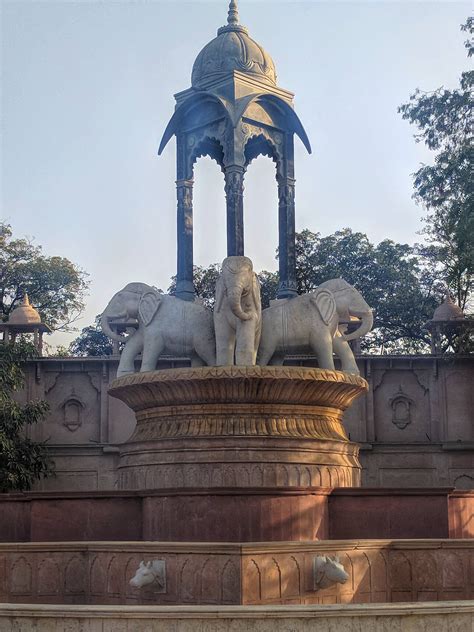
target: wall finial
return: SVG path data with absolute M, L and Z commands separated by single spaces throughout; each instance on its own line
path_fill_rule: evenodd
M 227 21 L 229 25 L 233 26 L 239 24 L 239 18 L 237 2 L 236 0 L 231 0 L 229 4 L 228 17 Z

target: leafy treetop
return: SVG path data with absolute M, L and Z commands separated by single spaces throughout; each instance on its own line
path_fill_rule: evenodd
M 398 107 L 402 117 L 419 128 L 419 133 L 414 136 L 417 142 L 423 142 L 436 153 L 433 165 L 422 164 L 414 175 L 414 199 L 427 210 L 423 232 L 427 237 L 431 257 L 438 261 L 438 273 L 455 295 L 457 303 L 464 309 L 468 305 L 472 295 L 474 280 L 474 188 L 472 183 L 473 165 L 473 135 L 474 131 L 473 100 L 474 70 L 462 73 L 457 90 L 449 90 L 442 87 L 435 91 L 425 93 L 418 89 L 411 96 L 409 102 Z M 465 44 L 469 56 L 474 55 L 474 21 L 471 16 L 461 28 L 471 36 Z
M 88 285 L 85 272 L 66 258 L 57 256 L 47 257 L 43 255 L 41 246 L 35 245 L 27 239 L 14 239 L 10 225 L 0 222 L 0 320 L 6 321 L 10 313 L 19 303 L 26 291 L 33 306 L 38 310 L 43 321 L 55 330 L 68 330 L 70 325 L 77 319 L 84 307 L 84 298 Z

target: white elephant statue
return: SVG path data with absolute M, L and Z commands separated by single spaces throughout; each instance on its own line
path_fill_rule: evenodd
M 190 357 L 193 367 L 205 364 L 212 366 L 215 364 L 215 341 L 212 312 L 208 308 L 197 302 L 184 301 L 173 296 L 160 293 L 157 289 L 143 283 L 130 283 L 112 297 L 101 317 L 101 324 L 103 332 L 112 339 L 125 343 L 117 373 L 117 377 L 135 372 L 134 361 L 138 354 L 142 352 L 141 372 L 155 370 L 159 355 L 166 354 L 177 357 Z M 124 321 L 131 319 L 138 321 L 138 329 L 129 336 L 123 336 L 113 331 L 110 325 L 110 321 Z
M 342 370 L 349 373 L 360 374 L 356 362 L 348 341 L 362 336 L 369 332 L 373 324 L 373 314 L 371 309 L 357 290 L 343 279 L 333 279 L 322 284 L 312 292 L 294 298 L 276 302 L 262 312 L 262 334 L 260 348 L 258 354 L 258 363 L 262 365 L 282 363 L 286 355 L 312 352 L 317 357 L 320 368 L 334 370 L 333 352 L 340 358 Z M 352 317 L 360 319 L 360 326 L 350 334 L 345 334 L 346 323 L 350 321 Z
M 253 270 L 253 265 L 250 259 L 244 256 L 229 256 L 223 261 L 222 270 L 216 284 L 216 289 L 214 313 L 214 323 L 216 339 L 216 360 L 218 366 L 239 365 L 247 366 L 256 364 L 256 356 L 261 333 L 261 309 L 260 286 L 257 276 Z
M 351 285 L 342 278 L 329 280 L 319 285 L 318 289 L 322 288 L 331 291 L 334 296 L 336 303 L 336 307 L 339 319 L 339 326 L 333 339 L 333 350 L 336 356 L 340 359 L 342 371 L 359 375 L 359 370 L 353 353 L 348 342 L 366 335 L 372 329 L 373 323 L 373 312 L 360 293 Z M 360 323 L 356 330 L 350 333 L 345 333 L 348 323 L 358 319 Z
M 282 364 L 286 355 L 306 353 L 310 350 L 317 356 L 319 368 L 335 370 L 332 349 L 332 342 L 338 326 L 338 316 L 334 296 L 329 290 L 323 289 L 289 299 L 277 301 L 262 312 L 262 332 L 260 345 L 258 353 L 258 364 L 262 365 L 273 364 Z

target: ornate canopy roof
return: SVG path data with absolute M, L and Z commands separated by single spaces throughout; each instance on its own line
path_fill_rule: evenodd
M 288 298 L 297 295 L 295 259 L 295 208 L 294 135 L 298 136 L 311 154 L 310 142 L 294 109 L 293 94 L 277 85 L 274 63 L 268 53 L 248 35 L 247 29 L 239 23 L 236 0 L 230 0 L 227 25 L 220 28 L 215 38 L 201 50 L 194 63 L 191 87 L 174 95 L 176 102 L 175 110 L 164 132 L 158 151 L 160 155 L 172 137 L 176 136 L 177 150 L 177 214 L 178 262 L 176 296 L 185 300 L 194 300 L 195 292 L 193 281 L 193 203 L 194 165 L 200 157 L 207 156 L 216 161 L 224 174 L 226 199 L 227 231 L 227 256 L 244 256 L 244 223 L 243 200 L 245 173 L 254 159 L 261 155 L 268 156 L 275 164 L 275 173 L 278 190 L 279 252 L 279 298 Z
M 246 27 L 239 24 L 239 20 L 236 1 L 230 3 L 227 25 L 219 29 L 216 37 L 203 48 L 197 57 L 193 67 L 192 76 L 192 87 L 199 89 L 204 88 L 211 82 L 235 71 L 244 72 L 266 83 L 276 86 L 276 76 L 274 63 L 269 54 L 256 42 L 249 36 Z

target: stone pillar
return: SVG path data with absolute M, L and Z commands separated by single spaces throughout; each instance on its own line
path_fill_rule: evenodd
M 244 256 L 244 235 L 243 212 L 243 192 L 244 168 L 240 166 L 234 165 L 225 169 L 225 187 L 227 210 L 227 256 Z
M 280 299 L 285 298 L 291 298 L 297 295 L 296 272 L 295 237 L 295 180 L 291 177 L 278 178 L 279 221 L 279 275 L 280 279 L 277 297 Z
M 193 179 L 179 179 L 176 181 L 177 189 L 177 267 L 176 296 L 184 300 L 193 301 L 195 297 L 195 292 L 193 282 L 193 207 L 192 203 L 193 183 Z

